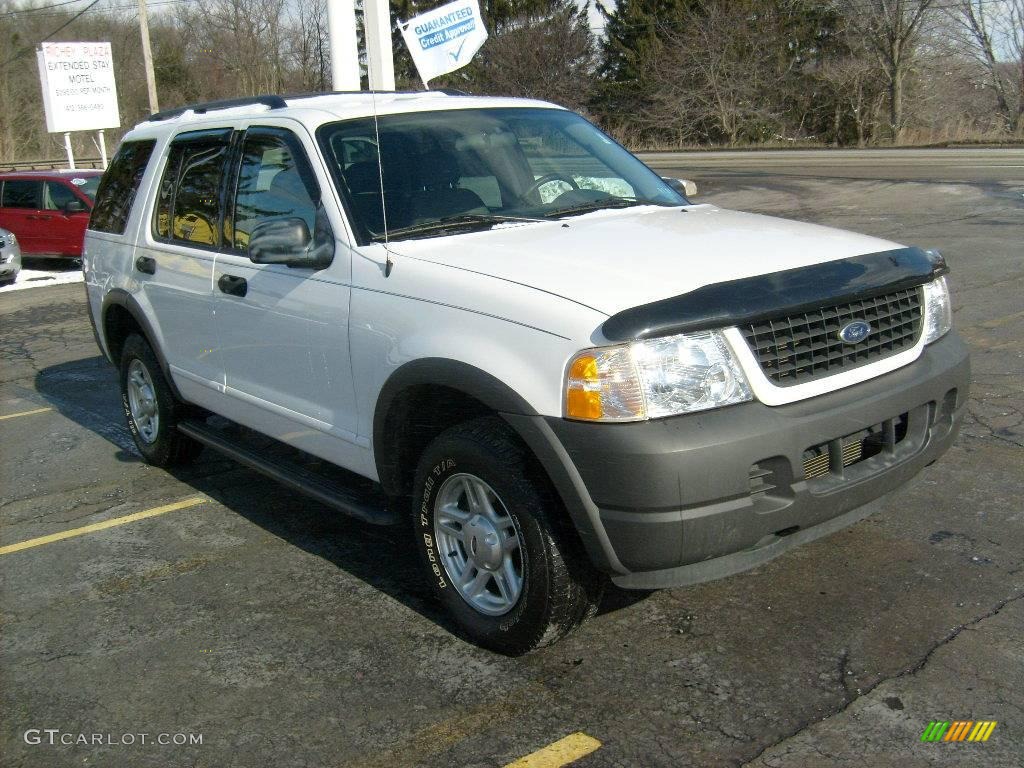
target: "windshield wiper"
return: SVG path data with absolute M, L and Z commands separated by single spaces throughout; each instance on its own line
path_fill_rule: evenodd
M 542 222 L 546 220 L 541 218 L 522 216 L 495 214 L 460 214 L 391 230 L 386 233 L 374 234 L 371 239 L 376 242 L 383 242 L 387 239 L 400 239 L 421 234 L 441 236 L 451 230 L 471 228 L 484 228 L 507 222 Z
M 609 197 L 603 199 L 590 201 L 576 205 L 559 208 L 544 213 L 547 218 L 576 215 L 603 209 L 624 208 L 647 204 L 647 202 L 633 198 Z

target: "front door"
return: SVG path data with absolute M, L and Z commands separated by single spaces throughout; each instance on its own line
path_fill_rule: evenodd
M 46 250 L 51 253 L 75 257 L 81 256 L 85 230 L 89 219 L 89 207 L 85 200 L 74 192 L 69 185 L 61 181 L 45 181 L 43 189 L 43 210 L 39 213 L 46 218 Z
M 285 128 L 253 127 L 247 130 L 241 148 L 233 210 L 225 227 L 226 247 L 218 254 L 214 276 L 217 329 L 226 373 L 226 394 L 264 411 L 343 438 L 354 438 L 356 422 L 348 346 L 348 319 L 350 288 L 344 267 L 348 256 L 337 252 L 330 268 L 317 270 L 274 264 L 256 264 L 248 258 L 249 236 L 258 225 L 278 219 L 299 218 L 313 233 L 321 201 L 321 188 L 300 137 Z M 256 428 L 268 429 L 265 424 L 240 416 Z

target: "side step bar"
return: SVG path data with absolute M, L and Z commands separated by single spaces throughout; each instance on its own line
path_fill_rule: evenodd
M 278 457 L 268 458 L 226 435 L 220 430 L 197 420 L 186 420 L 178 423 L 177 429 L 185 435 L 226 456 L 332 508 L 371 524 L 390 525 L 398 522 L 397 514 L 387 508 L 386 501 L 382 494 L 362 493 L 357 489 L 349 488 L 318 473 Z

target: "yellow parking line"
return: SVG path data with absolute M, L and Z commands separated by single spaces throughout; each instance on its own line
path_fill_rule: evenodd
M 194 497 L 163 506 L 61 532 L 40 537 L 0 547 L 0 556 L 101 530 L 123 525 L 169 512 L 205 503 L 207 499 L 200 497 Z
M 582 732 L 576 732 L 565 737 L 504 767 L 505 768 L 558 768 L 569 764 L 597 750 L 602 746 L 601 742 Z
M 54 409 L 51 407 L 44 407 L 35 409 L 6 415 L 0 415 L 0 421 L 5 420 L 51 411 Z

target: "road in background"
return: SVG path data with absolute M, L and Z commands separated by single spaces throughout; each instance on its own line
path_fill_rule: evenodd
M 960 182 L 983 184 L 1018 181 L 1024 177 L 1024 149 L 879 149 L 875 150 L 792 150 L 733 152 L 704 151 L 694 152 L 639 153 L 641 158 L 664 175 L 678 175 L 686 178 L 705 179 L 712 185 L 711 189 L 719 188 L 719 181 L 747 176 L 778 176 L 826 179 L 859 179 L 924 182 Z
M 753 571 L 709 584 L 645 595 L 612 592 L 596 618 L 563 643 L 518 660 L 495 656 L 453 638 L 423 585 L 405 532 L 352 522 L 214 454 L 173 475 L 141 464 L 124 426 L 113 369 L 98 357 L 79 286 L 58 286 L 0 296 L 0 497 L 3 546 L 108 523 L 108 527 L 0 555 L 0 703 L 2 764 L 16 766 L 430 766 L 494 768 L 579 731 L 602 744 L 575 764 L 584 768 L 650 766 L 1019 766 L 1024 749 L 1024 508 L 1021 478 L 1024 473 L 1024 167 L 1024 152 L 934 152 L 675 154 L 647 158 L 660 173 L 697 179 L 700 201 L 834 225 L 942 250 L 951 265 L 956 325 L 972 346 L 974 381 L 969 419 L 955 447 L 871 518 Z M 107 734 L 177 732 L 202 733 L 201 746 L 26 745 L 24 731 L 33 728 Z M 986 743 L 921 743 L 920 735 L 933 720 L 991 720 L 999 722 Z

